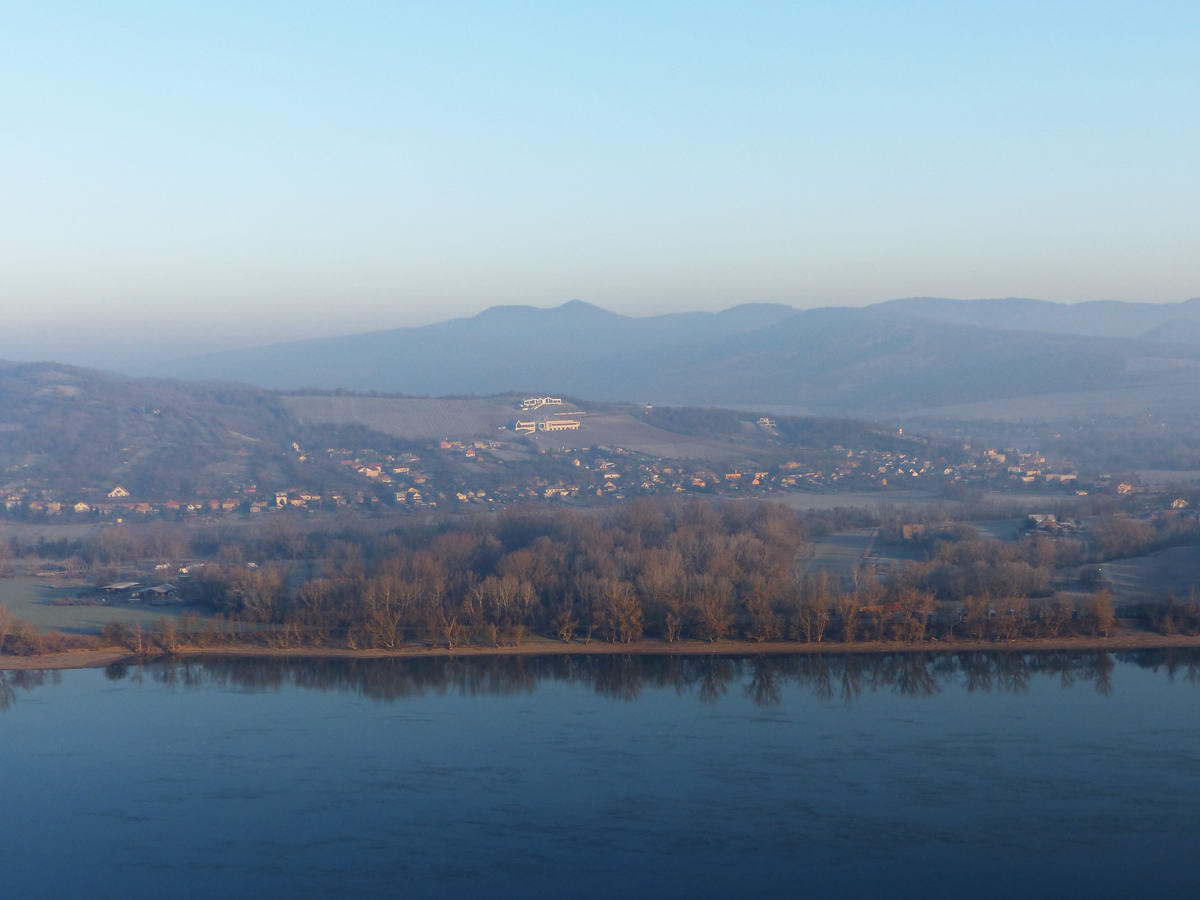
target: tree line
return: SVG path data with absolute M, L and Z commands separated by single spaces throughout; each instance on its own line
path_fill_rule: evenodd
M 649 499 L 626 504 L 605 512 L 528 508 L 471 517 L 443 517 L 388 530 L 371 530 L 359 522 L 307 529 L 302 519 L 281 515 L 257 527 L 184 529 L 168 525 L 107 529 L 86 542 L 59 548 L 86 568 L 88 561 L 202 552 L 213 561 L 184 582 L 187 600 L 211 614 L 164 619 L 158 626 L 108 625 L 101 639 L 141 654 L 198 646 L 257 643 L 273 647 L 397 648 L 414 644 L 448 648 L 517 646 L 531 635 L 571 642 L 605 641 L 623 646 L 647 638 L 664 641 L 846 642 L 994 640 L 1112 634 L 1116 626 L 1115 598 L 1108 589 L 1057 591 L 1063 572 L 1097 557 L 1096 541 L 1031 533 L 1016 540 L 994 540 L 967 523 L 931 522 L 909 546 L 917 558 L 884 571 L 861 563 L 839 578 L 808 566 L 814 540 L 829 531 L 875 524 L 894 538 L 904 514 L 892 508 L 799 513 L 768 503 Z M 1200 633 L 1200 605 L 1193 597 L 1124 610 L 1164 633 Z M 0 653 L 35 653 L 81 645 L 87 638 L 43 634 L 8 615 L 0 617 Z M 97 584 L 118 569 L 96 569 Z M 1164 526 L 1145 526 L 1161 541 Z M 1125 520 L 1113 519 L 1112 531 L 1121 534 Z M 1105 534 L 1102 519 L 1093 530 Z
M 291 585 L 282 567 L 211 566 L 200 571 L 190 585 L 192 599 L 213 609 L 223 624 L 208 628 L 253 629 L 242 637 L 278 645 L 393 649 L 416 641 L 443 647 L 514 645 L 533 633 L 565 641 L 632 643 L 641 639 L 774 642 L 1002 639 L 1112 633 L 1115 613 L 1111 592 L 1097 591 L 1081 603 L 1048 590 L 1053 550 L 1040 543 L 940 541 L 928 562 L 911 564 L 883 579 L 868 565 L 844 579 L 805 569 L 811 535 L 801 516 L 770 504 L 641 501 L 602 515 L 572 512 L 514 511 L 499 516 L 329 542 L 309 567 L 313 575 Z

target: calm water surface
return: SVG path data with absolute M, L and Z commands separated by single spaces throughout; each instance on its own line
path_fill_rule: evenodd
M 1194 897 L 1200 838 L 1200 653 L 996 654 L 743 658 L 626 657 L 336 661 L 213 660 L 55 673 L 0 673 L 0 895 L 7 897 L 318 897 L 366 894 L 409 897 L 718 897 L 755 896 Z

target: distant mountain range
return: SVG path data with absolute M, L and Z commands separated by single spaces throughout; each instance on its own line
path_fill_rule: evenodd
M 1145 303 L 1102 300 L 1068 304 L 1021 298 L 1013 298 L 965 301 L 950 299 L 921 297 L 889 301 L 866 308 L 893 311 L 941 322 L 999 329 L 1057 333 L 1092 337 L 1135 338 L 1191 342 L 1200 336 L 1200 297 L 1178 303 Z
M 1107 301 L 1068 304 L 1016 298 L 971 301 L 911 297 L 860 308 L 827 308 L 801 311 L 779 304 L 746 304 L 720 312 L 629 317 L 575 300 L 553 308 L 503 306 L 434 325 L 304 341 L 181 359 L 147 374 L 193 379 L 238 381 L 278 389 L 313 387 L 428 395 L 489 394 L 505 391 L 552 391 L 594 399 L 676 404 L 774 407 L 800 412 L 883 416 L 921 411 L 970 416 L 1003 409 L 1009 414 L 1027 399 L 1055 397 L 1064 412 L 1096 413 L 1115 400 L 1132 408 L 1149 403 L 1180 404 L 1200 400 L 1200 298 L 1172 305 Z

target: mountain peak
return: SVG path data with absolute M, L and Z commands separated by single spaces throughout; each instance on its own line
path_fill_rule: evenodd
M 533 318 L 553 315 L 579 317 L 585 316 L 611 318 L 621 318 L 618 314 L 578 299 L 574 299 L 552 307 L 538 307 L 530 305 L 499 305 L 486 308 L 472 318 Z
M 611 317 L 619 317 L 619 314 L 590 303 L 577 299 L 573 299 L 551 309 L 552 311 L 566 314 Z

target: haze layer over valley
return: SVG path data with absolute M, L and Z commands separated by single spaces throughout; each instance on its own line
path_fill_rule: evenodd
M 155 375 L 210 380 L 234 380 L 276 389 L 319 388 L 438 396 L 552 389 L 595 400 L 769 408 L 798 413 L 888 417 L 898 413 L 1004 418 L 1024 400 L 1034 417 L 1107 411 L 1168 410 L 1186 407 L 1200 398 L 1200 300 L 1161 304 L 1102 301 L 1070 305 L 1023 299 L 967 301 L 915 297 L 862 308 L 825 308 L 801 311 L 779 304 L 745 304 L 721 312 L 629 317 L 575 300 L 554 308 L 492 307 L 472 317 L 432 325 L 274 345 L 175 360 L 152 367 Z

